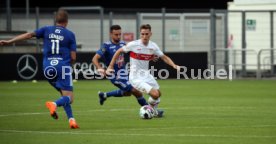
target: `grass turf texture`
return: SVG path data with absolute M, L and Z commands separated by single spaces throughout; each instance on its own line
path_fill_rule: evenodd
M 45 81 L 38 81 L 36 84 L 29 81 L 15 83 L 9 82 L 0 82 L 0 143 L 5 144 L 12 144 L 16 143 L 27 144 L 47 144 L 52 143 L 77 144 L 75 143 L 88 144 L 94 143 L 99 144 L 141 144 L 145 143 L 158 144 L 176 144 L 180 143 L 191 144 L 197 143 L 212 144 L 235 144 L 240 143 L 261 144 L 259 143 L 272 144 L 276 143 L 276 81 L 270 80 L 236 80 L 232 81 L 210 80 L 159 80 L 162 94 L 160 106 L 159 107 L 165 110 L 165 117 L 148 120 L 141 120 L 138 113 L 140 107 L 134 97 L 117 98 L 113 97 L 108 99 L 103 106 L 99 106 L 97 94 L 98 90 L 105 91 L 116 89 L 109 81 L 103 80 L 91 80 L 89 81 L 79 81 L 74 84 L 74 88 L 75 100 L 72 106 L 74 115 L 81 129 L 73 130 L 69 129 L 69 125 L 64 111 L 62 107 L 58 108 L 59 120 L 55 120 L 51 118 L 48 111 L 45 106 L 45 102 L 49 100 L 55 100 L 59 97 L 57 92 Z M 146 99 L 149 97 L 145 95 Z

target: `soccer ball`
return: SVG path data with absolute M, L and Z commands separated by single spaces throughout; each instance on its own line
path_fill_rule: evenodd
M 139 113 L 141 118 L 144 119 L 152 119 L 154 116 L 154 109 L 149 105 L 144 105 L 146 106 L 142 106 L 140 109 L 140 112 Z

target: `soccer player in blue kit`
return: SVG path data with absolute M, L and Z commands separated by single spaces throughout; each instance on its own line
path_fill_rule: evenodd
M 49 110 L 51 116 L 55 119 L 59 119 L 56 111 L 58 107 L 63 107 L 68 117 L 69 123 L 70 128 L 75 129 L 79 127 L 76 121 L 73 116 L 71 105 L 73 101 L 73 87 L 71 71 L 72 72 L 71 66 L 76 60 L 76 41 L 74 33 L 67 29 L 66 27 L 68 23 L 68 14 L 66 10 L 59 9 L 57 13 L 55 18 L 56 24 L 55 26 L 45 26 L 36 30 L 33 32 L 28 32 L 17 36 L 9 40 L 1 40 L 0 45 L 8 44 L 23 40 L 29 39 L 33 37 L 39 38 L 43 38 L 43 66 L 44 74 L 47 79 L 52 86 L 61 94 L 60 98 L 55 101 L 50 101 L 46 102 L 46 106 Z
M 110 97 L 116 97 L 131 96 L 132 93 L 137 99 L 138 103 L 142 106 L 146 105 L 148 104 L 143 96 L 141 92 L 132 87 L 128 80 L 128 73 L 125 66 L 124 56 L 123 52 L 117 60 L 115 65 L 114 67 L 115 71 L 115 75 L 116 76 L 112 77 L 107 76 L 107 77 L 111 82 L 113 84 L 117 87 L 119 88 L 119 89 L 108 92 L 98 92 L 100 105 L 103 105 L 105 100 Z M 125 45 L 125 41 L 121 41 L 121 27 L 118 25 L 112 25 L 110 28 L 110 34 L 111 40 L 105 42 L 92 58 L 92 62 L 96 67 L 98 71 L 102 76 L 106 76 L 105 72 L 104 68 L 103 68 L 99 62 L 101 58 L 104 60 L 107 67 L 116 51 L 121 47 Z

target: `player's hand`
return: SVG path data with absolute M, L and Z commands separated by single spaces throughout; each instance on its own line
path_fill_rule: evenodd
M 0 43 L 1 47 L 2 45 L 6 45 L 9 44 L 9 41 L 5 40 L 1 40 Z
M 114 68 L 110 66 L 109 66 L 106 71 L 105 70 L 106 75 L 112 75 L 114 72 Z
M 105 76 L 106 74 L 105 70 L 103 68 L 99 68 L 98 70 L 97 68 L 97 72 L 102 76 Z
M 154 55 L 154 57 L 152 59 L 153 62 L 157 62 L 159 59 L 160 58 L 156 55 Z
M 180 69 L 181 67 L 177 65 L 175 65 L 172 67 L 178 71 L 180 71 Z

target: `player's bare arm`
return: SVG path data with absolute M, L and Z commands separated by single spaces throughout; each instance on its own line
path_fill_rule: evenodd
M 76 52 L 75 51 L 71 51 L 71 65 L 74 65 L 76 61 Z
M 157 62 L 159 59 L 160 58 L 156 55 L 153 55 L 155 56 L 151 59 L 153 62 Z
M 123 52 L 123 48 L 119 48 L 114 55 L 106 71 L 107 74 L 113 73 L 111 72 L 114 71 L 114 65 L 116 61 L 116 58 L 117 60 L 121 52 Z
M 102 57 L 98 54 L 95 54 L 92 59 L 92 63 L 95 65 L 97 70 L 100 74 L 104 76 L 105 74 L 105 70 L 104 70 L 99 62 L 99 59 Z
M 25 33 L 17 36 L 9 40 L 2 40 L 0 41 L 0 45 L 5 45 L 10 44 L 15 42 L 24 40 L 29 39 L 33 37 L 35 37 L 35 33 L 33 32 L 27 32 L 29 33 Z
M 165 55 L 164 55 L 160 57 L 165 63 L 173 67 L 174 69 L 179 70 L 179 66 L 174 63 L 171 59 L 171 58 Z

